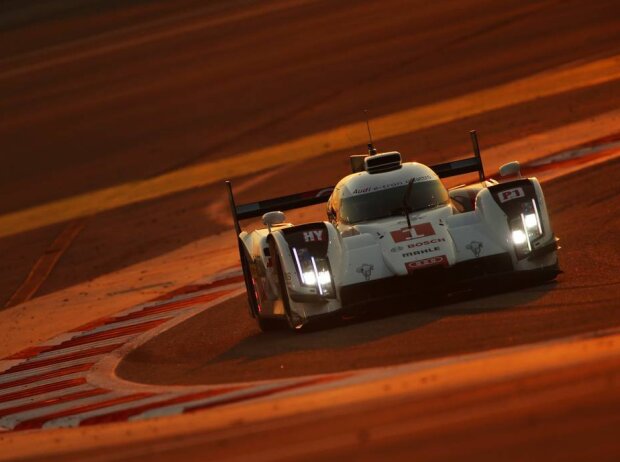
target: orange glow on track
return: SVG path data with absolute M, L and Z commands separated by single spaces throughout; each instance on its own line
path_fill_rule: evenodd
M 211 162 L 190 166 L 142 181 L 135 181 L 75 196 L 0 216 L 0 238 L 85 216 L 211 184 L 230 178 L 253 173 L 285 164 L 310 158 L 330 152 L 353 148 L 354 142 L 346 135 L 352 132 L 366 130 L 366 122 L 357 122 L 283 143 Z M 620 54 L 607 58 L 568 67 L 557 68 L 490 88 L 439 102 L 392 113 L 372 120 L 376 140 L 393 137 L 506 107 L 620 79 Z

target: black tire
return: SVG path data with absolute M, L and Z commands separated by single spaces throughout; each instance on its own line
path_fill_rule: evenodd
M 562 273 L 559 267 L 559 263 L 550 266 L 544 269 L 541 273 L 538 279 L 539 282 L 544 283 L 550 282 L 556 279 L 558 275 Z
M 277 330 L 281 330 L 286 327 L 286 322 L 282 319 L 264 318 L 259 315 L 258 302 L 256 299 L 256 291 L 251 273 L 248 256 L 243 247 L 241 247 L 241 261 L 246 288 L 249 310 L 252 317 L 256 318 L 260 330 L 264 332 L 269 332 Z M 240 241 L 240 246 L 244 245 Z
M 255 290 L 254 284 L 252 279 L 250 266 L 247 254 L 244 247 L 243 243 L 239 239 L 239 246 L 241 263 L 244 279 L 250 315 L 254 318 L 258 318 L 258 303 L 255 296 L 256 291 Z
M 290 308 L 289 297 L 279 254 L 277 252 L 274 245 L 272 245 L 270 251 L 272 256 L 273 254 L 275 268 L 277 272 L 280 290 L 280 294 L 282 299 L 288 324 L 291 329 L 297 332 L 301 332 L 309 329 L 308 322 L 300 323 L 299 320 L 295 319 L 293 314 Z
M 287 327 L 286 321 L 282 319 L 269 318 L 265 318 L 258 316 L 257 319 L 258 325 L 261 331 L 266 332 L 270 332 L 282 330 Z

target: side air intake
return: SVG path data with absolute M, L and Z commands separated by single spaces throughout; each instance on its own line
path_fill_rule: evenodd
M 365 170 L 370 174 L 380 173 L 400 169 L 402 165 L 401 156 L 399 152 L 388 152 L 366 157 L 364 160 L 365 166 Z

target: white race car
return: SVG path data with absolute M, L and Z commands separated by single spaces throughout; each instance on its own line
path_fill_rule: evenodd
M 541 187 L 536 178 L 521 178 L 518 162 L 511 162 L 500 169 L 501 182 L 485 178 L 476 137 L 472 131 L 475 155 L 470 158 L 429 167 L 415 162 L 402 163 L 399 152 L 377 153 L 370 143 L 368 155 L 351 156 L 352 173 L 344 178 L 335 186 L 243 205 L 235 205 L 231 183 L 227 182 L 231 208 L 236 230 L 251 315 L 256 318 L 262 330 L 271 330 L 287 324 L 297 331 L 323 317 L 354 312 L 362 307 L 382 308 L 377 302 L 394 297 L 407 297 L 414 303 L 421 293 L 442 293 L 476 284 L 521 277 L 536 280 L 551 280 L 559 273 L 556 238 L 553 233 Z M 327 221 L 295 225 L 285 222 L 284 211 L 327 201 Z M 480 182 L 447 190 L 440 178 L 478 171 Z M 261 216 L 265 227 L 249 232 L 241 230 L 239 220 Z

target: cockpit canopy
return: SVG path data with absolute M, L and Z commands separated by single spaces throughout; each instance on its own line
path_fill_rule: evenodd
M 405 214 L 405 198 L 408 188 L 408 183 L 386 189 L 355 195 L 342 199 L 340 203 L 339 218 L 342 223 L 352 224 Z M 410 213 L 447 204 L 449 200 L 448 192 L 439 180 L 429 180 L 413 184 L 407 196 L 407 202 Z

